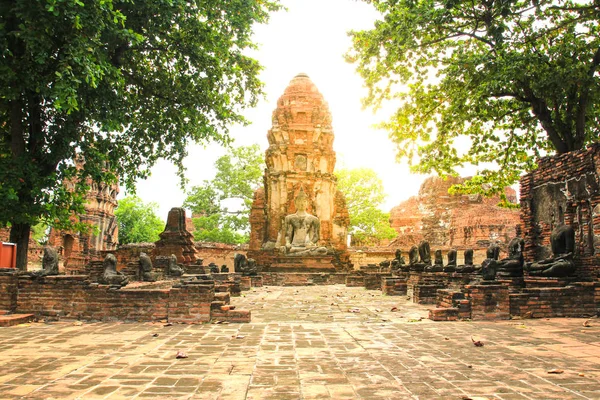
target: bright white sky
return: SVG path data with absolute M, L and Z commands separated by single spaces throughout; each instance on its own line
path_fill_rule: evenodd
M 351 30 L 370 29 L 379 14 L 368 4 L 354 0 L 284 0 L 283 4 L 289 9 L 272 15 L 269 24 L 256 26 L 254 39 L 261 47 L 253 56 L 265 67 L 260 79 L 265 83 L 266 98 L 255 108 L 244 113 L 253 124 L 247 127 L 235 126 L 230 130 L 236 146 L 258 143 L 264 151 L 268 147 L 267 133 L 271 126 L 271 116 L 277 101 L 293 77 L 301 72 L 307 73 L 328 102 L 332 114 L 335 139 L 333 146 L 337 156 L 336 168 L 351 168 L 366 167 L 375 170 L 384 183 L 387 199 L 382 208 L 387 211 L 409 197 L 417 194 L 420 185 L 427 176 L 410 174 L 407 164 L 396 164 L 393 146 L 385 131 L 374 129 L 372 125 L 383 120 L 384 116 L 375 115 L 369 110 L 361 110 L 361 99 L 367 94 L 354 66 L 344 61 L 343 54 L 349 49 L 351 42 L 346 33 Z M 152 176 L 145 181 L 140 181 L 137 186 L 137 194 L 146 202 L 155 202 L 159 204 L 159 216 L 165 221 L 170 208 L 181 206 L 186 196 L 180 188 L 174 165 L 161 161 L 152 171 Z M 227 151 L 215 144 L 204 147 L 196 145 L 189 148 L 189 156 L 185 162 L 190 187 L 214 176 L 214 161 Z

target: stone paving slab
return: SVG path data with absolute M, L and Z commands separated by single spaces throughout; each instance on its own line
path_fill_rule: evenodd
M 584 319 L 522 320 L 487 322 L 434 322 L 426 319 L 428 308 L 410 303 L 406 298 L 383 296 L 380 292 L 338 285 L 307 287 L 258 287 L 236 299 L 236 306 L 253 311 L 250 324 L 165 325 L 161 323 L 82 323 L 74 321 L 24 324 L 0 329 L 0 399 L 123 399 L 128 398 L 244 399 L 600 399 L 600 320 L 593 319 L 584 327 Z M 188 358 L 175 359 L 178 351 L 186 352 Z M 471 339 L 483 341 L 484 347 L 475 347 Z

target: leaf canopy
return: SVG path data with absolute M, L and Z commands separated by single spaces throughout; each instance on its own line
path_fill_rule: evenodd
M 118 178 L 132 193 L 136 179 L 147 177 L 150 169 L 160 157 L 172 161 L 179 167 L 179 177 L 184 181 L 183 161 L 188 143 L 213 141 L 230 144 L 229 125 L 246 122 L 240 111 L 254 105 L 263 92 L 259 77 L 260 64 L 245 53 L 256 46 L 251 40 L 253 24 L 267 22 L 269 13 L 280 8 L 277 0 L 55 0 L 0 0 L 0 197 L 3 203 L 0 209 L 0 225 L 10 224 L 24 235 L 40 219 L 53 224 L 68 224 L 70 214 L 83 212 L 81 193 L 86 191 L 91 181 L 112 183 Z M 64 189 L 63 182 L 75 182 L 70 190 Z M 74 159 L 84 162 L 76 166 Z
M 396 231 L 390 226 L 389 219 L 390 215 L 379 209 L 386 197 L 382 182 L 374 170 L 367 168 L 359 168 L 355 169 L 339 169 L 335 173 L 338 180 L 337 187 L 344 194 L 350 218 L 350 232 L 353 237 L 353 243 L 361 245 L 377 245 L 386 239 L 394 239 L 397 235 Z
M 216 174 L 212 180 L 206 181 L 200 186 L 195 186 L 190 189 L 184 203 L 184 207 L 191 209 L 195 228 L 194 236 L 197 240 L 235 244 L 246 243 L 249 239 L 249 217 L 254 192 L 262 183 L 264 160 L 259 145 L 255 144 L 250 146 L 242 146 L 235 148 L 231 148 L 231 152 L 217 159 L 215 163 Z M 234 209 L 230 209 L 233 204 Z
M 398 158 L 408 158 L 416 172 L 457 175 L 459 166 L 478 165 L 481 183 L 492 184 L 492 192 L 501 193 L 503 188 L 516 182 L 522 173 L 536 167 L 535 160 L 542 155 L 572 151 L 598 140 L 600 129 L 600 35 L 600 6 L 597 1 L 544 0 L 526 1 L 511 0 L 476 2 L 456 0 L 371 0 L 382 16 L 371 30 L 351 32 L 353 47 L 346 55 L 347 60 L 355 64 L 369 91 L 364 104 L 375 109 L 388 105 L 396 109 L 390 120 L 382 124 L 395 144 Z M 481 185 L 471 185 L 471 191 Z
M 115 216 L 117 217 L 118 225 L 119 244 L 124 244 L 146 242 L 155 242 L 159 240 L 159 234 L 164 231 L 165 223 L 157 216 L 158 204 L 154 203 L 144 203 L 139 197 L 131 196 L 119 200 L 119 204 L 115 211 Z

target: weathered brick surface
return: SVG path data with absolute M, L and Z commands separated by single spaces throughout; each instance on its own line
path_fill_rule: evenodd
M 0 273 L 0 311 L 15 312 L 17 305 L 17 292 L 18 294 L 17 283 L 18 285 L 17 275 L 13 273 Z
M 509 292 L 506 286 L 494 284 L 488 285 L 465 285 L 465 297 L 470 301 L 471 311 L 471 318 L 474 320 L 488 320 L 509 319 L 510 315 L 510 307 Z
M 391 277 L 391 274 L 373 273 L 366 273 L 364 279 L 364 284 L 366 289 L 369 290 L 380 290 L 382 287 L 382 279 L 385 277 Z
M 391 296 L 405 296 L 407 293 L 407 278 L 389 277 L 384 276 L 381 280 L 381 289 L 383 294 Z
M 348 275 L 345 281 L 345 285 L 348 287 L 364 287 L 365 285 L 365 279 L 364 275 Z
M 407 281 L 407 295 L 412 297 L 413 302 L 420 304 L 435 304 L 437 300 L 437 295 L 436 291 L 439 289 L 459 289 L 477 278 L 475 274 L 449 273 L 411 272 Z
M 346 274 L 342 273 L 290 273 L 265 272 L 261 273 L 262 279 L 262 284 L 266 286 L 293 286 L 316 285 L 322 285 L 343 284 L 346 280 Z
M 540 287 L 526 288 L 522 292 L 510 294 L 510 311 L 511 315 L 515 315 L 534 318 L 567 317 L 589 317 L 597 314 L 598 310 L 598 304 L 595 298 L 595 292 L 600 287 L 599 283 L 590 283 L 577 283 L 564 287 Z
M 452 247 L 460 250 L 465 248 L 486 249 L 491 240 L 505 244 L 516 235 L 516 227 L 520 223 L 518 210 L 514 210 L 498 207 L 499 197 L 485 198 L 479 195 L 448 195 L 448 190 L 452 185 L 464 182 L 465 178 L 449 178 L 445 180 L 438 177 L 433 177 L 428 179 L 422 184 L 418 195 L 409 199 L 392 209 L 390 213 L 390 222 L 392 226 L 399 234 L 398 238 L 392 242 L 391 246 L 407 250 L 413 245 L 419 243 L 422 239 L 428 240 L 433 248 L 447 249 Z M 516 201 L 516 195 L 514 190 L 506 187 L 506 194 L 510 200 Z M 478 256 L 481 252 L 475 251 L 476 261 L 480 261 Z
M 550 256 L 550 234 L 562 216 L 566 224 L 573 226 L 575 232 L 576 248 L 575 261 L 578 266 L 577 275 L 582 278 L 600 278 L 600 180 L 598 173 L 600 166 L 600 144 L 594 144 L 583 150 L 540 159 L 537 169 L 521 178 L 520 187 L 521 220 L 524 228 L 525 250 L 525 258 L 529 261 L 539 260 Z
M 91 283 L 87 276 L 54 276 L 41 279 L 33 279 L 29 277 L 18 277 L 17 311 L 33 313 L 42 317 L 58 318 L 62 317 L 106 321 L 116 320 L 125 321 L 154 321 L 167 319 L 171 322 L 190 323 L 202 323 L 211 321 L 211 304 L 215 299 L 215 284 L 211 281 L 196 281 L 176 287 L 164 288 L 122 288 L 117 291 L 106 286 Z M 250 317 L 250 313 L 237 310 L 228 321 L 233 322 L 245 322 Z M 229 293 L 218 296 L 218 301 L 229 302 Z M 218 310 L 219 319 L 227 318 L 228 310 Z M 4 300 L 4 294 L 0 299 Z

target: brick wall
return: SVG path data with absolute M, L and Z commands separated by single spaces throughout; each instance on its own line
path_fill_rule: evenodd
M 509 291 L 507 287 L 503 285 L 492 284 L 488 285 L 466 285 L 466 299 L 470 300 L 471 308 L 471 318 L 474 320 L 488 320 L 509 319 L 510 315 L 510 308 Z
M 16 309 L 17 305 L 17 296 L 18 290 L 17 286 L 18 282 L 16 277 L 17 275 L 12 273 L 8 274 L 0 273 L 0 311 L 7 311 L 12 312 Z
M 574 283 L 565 287 L 526 288 L 520 293 L 516 293 L 510 294 L 510 314 L 534 318 L 567 317 L 584 317 L 596 315 L 598 312 L 598 306 L 600 303 L 596 302 L 595 293 L 600 287 L 599 283 L 586 282 L 588 283 Z
M 573 226 L 576 236 L 576 253 L 575 260 L 579 267 L 577 273 L 582 278 L 600 278 L 600 181 L 598 171 L 600 164 L 600 144 L 594 144 L 586 149 L 561 155 L 538 159 L 538 169 L 522 177 L 520 183 L 521 222 L 524 228 L 525 250 L 525 260 L 530 261 L 539 260 L 550 256 L 550 233 L 562 218 L 566 224 Z
M 384 295 L 393 296 L 405 296 L 407 293 L 407 278 L 391 277 L 382 277 L 381 282 L 381 290 Z
M 91 283 L 87 276 L 55 276 L 36 279 L 22 275 L 18 280 L 18 290 L 17 311 L 23 313 L 33 313 L 40 317 L 56 318 L 60 317 L 106 321 L 116 320 L 125 321 L 154 321 L 167 319 L 171 322 L 196 323 L 210 322 L 211 318 L 211 304 L 215 299 L 215 286 L 213 281 L 200 281 L 166 289 L 146 289 L 124 288 L 117 290 L 111 289 L 107 286 Z M 233 322 L 250 322 L 250 313 L 246 311 L 238 311 L 229 315 L 227 310 L 219 310 L 218 319 Z M 0 299 L 5 299 L 3 294 Z

